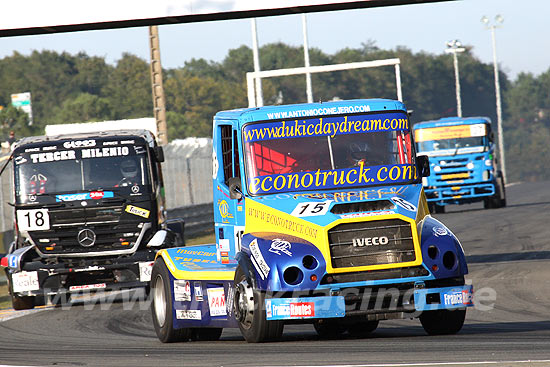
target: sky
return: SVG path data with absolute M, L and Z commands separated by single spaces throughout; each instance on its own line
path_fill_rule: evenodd
M 483 62 L 492 63 L 491 32 L 479 21 L 485 14 L 493 25 L 497 14 L 501 15 L 505 20 L 496 31 L 497 56 L 500 68 L 513 80 L 523 71 L 537 75 L 550 69 L 550 32 L 548 18 L 550 11 L 550 0 L 461 0 L 446 2 L 313 13 L 306 15 L 309 48 L 317 48 L 328 54 L 332 54 L 344 48 L 359 48 L 371 39 L 380 48 L 390 50 L 402 45 L 415 52 L 444 53 L 446 41 L 457 39 L 465 45 L 474 47 L 472 53 Z M 251 19 L 240 19 L 159 26 L 161 60 L 163 68 L 183 67 L 185 62 L 194 59 L 203 58 L 209 61 L 220 62 L 227 56 L 229 50 L 245 45 L 252 48 Z M 148 27 L 137 27 L 124 29 L 76 32 L 31 36 L 5 37 L 0 39 L 0 59 L 16 52 L 27 55 L 34 50 L 51 50 L 73 54 L 83 51 L 89 55 L 104 57 L 108 63 L 115 64 L 124 53 L 130 53 L 149 61 Z M 257 19 L 258 41 L 260 46 L 275 42 L 282 42 L 294 46 L 303 46 L 302 15 L 284 15 Z M 17 10 L 18 2 L 11 1 L 2 5 L 2 12 L 8 14 Z M 48 15 L 41 13 L 33 15 L 43 17 Z

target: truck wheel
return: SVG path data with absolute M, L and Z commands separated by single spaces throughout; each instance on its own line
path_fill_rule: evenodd
M 498 176 L 495 187 L 495 194 L 492 196 L 484 200 L 484 208 L 487 209 L 506 207 L 506 199 L 505 188 L 502 176 Z
M 380 321 L 377 320 L 373 321 L 367 321 L 359 322 L 352 324 L 348 326 L 348 333 L 353 336 L 356 337 L 364 337 L 373 332 L 378 326 L 379 322 Z
M 191 332 L 191 328 L 174 329 L 173 324 L 173 315 L 174 317 L 172 294 L 170 287 L 170 280 L 169 271 L 161 257 L 155 263 L 152 270 L 151 283 L 151 294 L 152 302 L 151 306 L 153 322 L 156 333 L 160 341 L 164 343 L 168 343 L 182 341 L 186 341 L 190 338 Z
M 21 296 L 12 295 L 11 298 L 13 310 L 24 310 L 33 309 L 35 305 L 35 296 L 25 296 L 19 297 Z
M 420 316 L 420 321 L 425 331 L 430 335 L 442 335 L 455 334 L 460 331 L 465 321 L 466 309 L 462 309 L 458 310 L 442 310 L 424 311 Z
M 344 325 L 337 319 L 321 319 L 315 321 L 313 325 L 316 331 L 320 338 L 325 339 L 333 339 L 337 338 L 344 333 L 347 329 L 346 325 Z
M 235 316 L 242 334 L 245 339 L 248 343 L 255 343 L 280 339 L 282 335 L 284 324 L 280 321 L 266 321 L 265 296 L 265 292 L 253 288 L 249 283 L 241 266 L 238 266 L 235 273 L 234 284 L 235 291 L 234 302 L 234 306 Z
M 196 329 L 192 329 L 191 336 L 191 340 L 198 341 L 218 341 L 221 336 L 223 329 L 224 328 L 194 328 Z

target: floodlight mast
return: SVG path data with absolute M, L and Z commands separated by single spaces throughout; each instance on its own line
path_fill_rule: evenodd
M 502 114 L 501 101 L 499 77 L 497 56 L 496 51 L 496 45 L 495 28 L 500 28 L 504 18 L 500 15 L 495 15 L 495 24 L 491 25 L 488 17 L 484 16 L 481 18 L 481 22 L 485 25 L 486 29 L 490 29 L 492 40 L 492 47 L 494 71 L 496 102 L 497 121 L 498 141 L 498 145 L 500 165 L 504 181 L 507 182 L 505 159 L 505 153 L 502 125 Z
M 465 52 L 465 48 L 461 48 L 462 44 L 457 40 L 451 40 L 446 43 L 447 47 L 445 51 L 447 53 L 452 53 L 453 57 L 455 77 L 455 83 L 457 106 L 457 116 L 462 117 L 461 93 L 460 86 L 459 71 L 457 53 Z

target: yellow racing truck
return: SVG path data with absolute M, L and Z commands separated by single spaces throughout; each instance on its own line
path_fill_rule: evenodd
M 152 270 L 151 285 L 153 324 L 161 342 L 219 339 L 223 328 L 238 327 L 247 342 L 279 340 L 285 324 L 310 323 L 323 338 L 346 332 L 355 335 L 365 335 L 376 329 L 380 320 L 417 317 L 428 334 L 449 334 L 458 332 L 463 326 L 467 308 L 472 306 L 472 288 L 463 278 L 468 271 L 461 243 L 448 228 L 430 215 L 421 179 L 429 175 L 429 162 L 426 156 L 417 156 L 406 107 L 401 102 L 382 99 L 366 99 L 231 110 L 217 113 L 213 124 L 213 197 L 216 243 L 159 250 Z

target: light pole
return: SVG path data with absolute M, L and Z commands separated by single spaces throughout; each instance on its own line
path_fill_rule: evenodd
M 496 47 L 495 28 L 499 28 L 504 19 L 501 15 L 495 15 L 495 24 L 491 25 L 489 19 L 485 16 L 481 17 L 481 22 L 485 25 L 486 29 L 491 29 L 493 58 L 494 70 L 495 90 L 496 98 L 497 120 L 498 142 L 500 166 L 504 181 L 507 182 L 506 177 L 505 154 L 502 126 L 502 116 L 501 101 L 499 80 L 498 65 L 496 51 Z
M 462 118 L 461 94 L 460 89 L 459 72 L 457 54 L 465 51 L 465 48 L 461 48 L 462 44 L 457 40 L 451 40 L 446 43 L 447 47 L 445 51 L 447 53 L 452 53 L 453 55 L 454 66 L 455 76 L 456 96 L 457 102 L 457 116 Z

